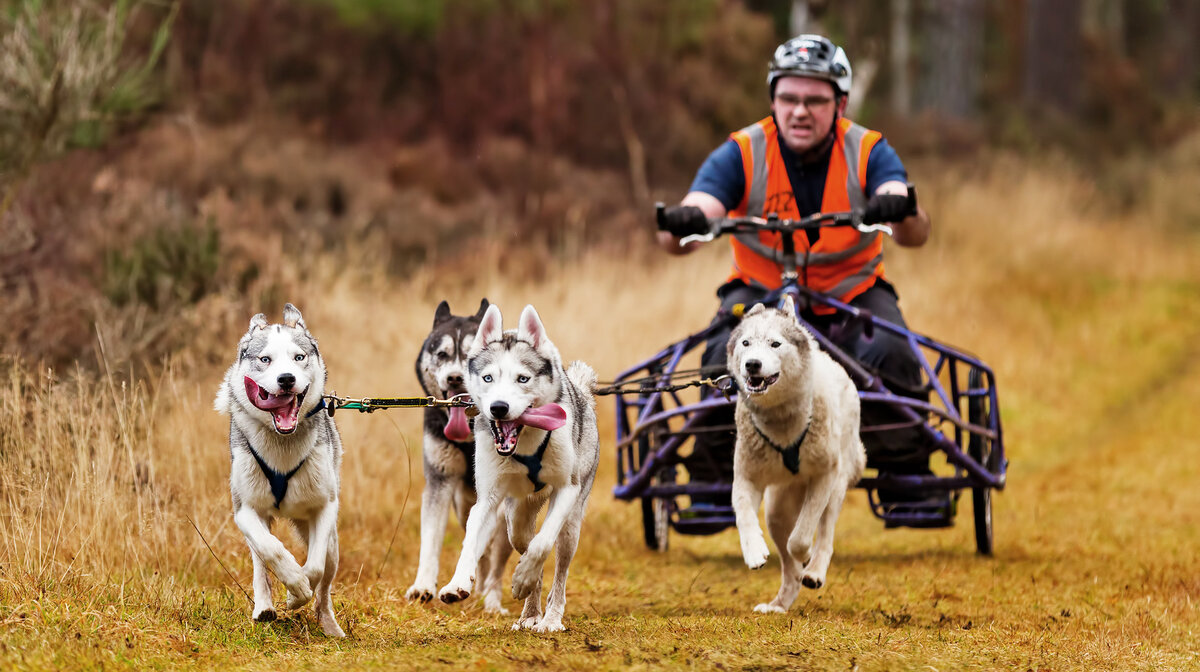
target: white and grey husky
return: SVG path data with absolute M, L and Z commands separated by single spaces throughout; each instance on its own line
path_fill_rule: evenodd
M 857 482 L 865 466 L 865 452 L 859 436 L 860 402 L 854 385 L 842 367 L 819 348 L 814 338 L 796 321 L 793 300 L 788 296 L 783 310 L 754 306 L 732 333 L 727 344 L 729 369 L 740 387 L 735 419 L 737 428 L 732 499 L 744 560 L 751 569 L 761 568 L 770 554 L 758 521 L 758 509 L 765 492 L 767 525 L 781 557 L 782 584 L 773 601 L 756 605 L 755 612 L 785 612 L 797 597 L 801 585 L 815 589 L 823 585 L 832 555 L 835 525 L 848 488 Z
M 316 597 L 315 613 L 322 630 L 330 636 L 345 637 L 333 614 L 329 590 L 338 566 L 337 515 L 342 444 L 332 418 L 322 411 L 326 370 L 314 338 L 307 329 L 300 311 L 289 303 L 284 307 L 282 324 L 271 325 L 262 313 L 255 315 L 238 345 L 237 360 L 228 370 L 215 398 L 214 409 L 230 415 L 231 489 L 234 517 L 253 554 L 254 621 L 272 621 L 276 617 L 267 570 L 271 570 L 288 590 L 287 608 L 298 609 Z M 302 568 L 270 529 L 274 517 L 290 518 L 307 547 L 307 560 Z
M 424 412 L 423 453 L 425 486 L 422 497 L 420 553 L 416 579 L 405 595 L 410 600 L 430 601 L 436 593 L 439 558 L 450 508 L 454 508 L 458 520 L 465 528 L 469 510 L 477 501 L 475 479 L 475 438 L 463 407 L 438 408 L 427 407 Z M 485 297 L 474 316 L 454 316 L 445 300 L 436 309 L 432 329 L 421 348 L 416 364 L 417 376 L 426 395 L 447 399 L 466 392 L 467 355 L 489 303 Z M 506 561 L 512 550 L 505 531 L 497 529 L 480 564 L 479 573 L 484 577 L 481 592 L 485 613 L 508 613 L 501 605 L 500 588 Z
M 475 422 L 477 488 L 479 497 L 468 518 L 463 550 L 452 579 L 440 592 L 440 599 L 449 603 L 468 598 L 475 583 L 477 567 L 497 520 L 497 511 L 504 503 L 509 541 L 522 554 L 512 580 L 513 598 L 525 600 L 523 612 L 512 628 L 541 632 L 561 631 L 565 604 L 565 587 L 569 566 L 577 547 L 581 525 L 599 459 L 598 435 L 594 405 L 595 372 L 585 364 L 576 361 L 566 371 L 533 306 L 525 307 L 516 330 L 503 331 L 501 311 L 494 304 L 488 308 L 469 352 L 467 389 L 480 412 Z M 543 565 L 552 548 L 556 553 L 555 573 L 543 615 L 541 603 Z M 549 507 L 541 528 L 535 532 L 537 515 L 548 500 Z

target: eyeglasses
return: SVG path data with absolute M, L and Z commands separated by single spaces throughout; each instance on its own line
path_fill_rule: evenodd
M 776 101 L 792 106 L 801 105 L 809 111 L 815 111 L 823 109 L 832 103 L 834 99 L 827 96 L 810 96 L 800 97 L 786 93 L 776 95 Z

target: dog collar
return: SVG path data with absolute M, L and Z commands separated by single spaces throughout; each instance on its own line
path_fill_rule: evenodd
M 514 452 L 510 457 L 525 466 L 528 470 L 527 478 L 535 485 L 535 492 L 539 491 L 545 487 L 545 483 L 541 482 L 538 478 L 542 465 L 542 459 L 549 443 L 551 435 L 551 431 L 546 431 L 546 435 L 535 454 L 531 455 L 521 455 Z
M 785 448 L 776 444 L 759 428 L 758 424 L 752 421 L 752 424 L 759 435 L 767 444 L 780 453 L 785 467 L 794 475 L 798 474 L 799 470 L 799 449 L 806 437 L 812 422 L 807 424 L 797 440 L 789 446 Z
M 285 474 L 278 472 L 271 468 L 253 448 L 248 442 L 247 447 L 257 462 L 264 475 L 268 481 L 275 499 L 275 508 L 278 509 L 280 504 L 286 495 L 290 478 L 303 466 L 307 459 L 307 455 L 295 468 Z
M 310 418 L 314 415 L 322 410 L 326 409 L 326 403 L 324 397 L 322 397 L 317 405 L 307 413 L 305 417 L 306 419 Z

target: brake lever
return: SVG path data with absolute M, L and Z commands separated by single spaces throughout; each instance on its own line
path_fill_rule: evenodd
M 679 244 L 681 248 L 693 242 L 703 242 L 705 243 L 710 242 L 716 238 L 715 234 L 710 232 L 706 234 L 692 234 L 679 239 Z
M 893 229 L 890 225 L 884 224 L 872 224 L 870 225 L 858 223 L 855 228 L 862 233 L 883 232 L 889 236 L 893 236 Z

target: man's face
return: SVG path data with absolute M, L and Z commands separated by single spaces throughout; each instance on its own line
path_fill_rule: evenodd
M 806 77 L 788 76 L 777 80 L 771 107 L 778 130 L 788 148 L 797 153 L 802 153 L 818 145 L 830 131 L 835 117 L 835 110 L 841 112 L 845 105 L 845 98 L 837 99 L 831 82 Z

